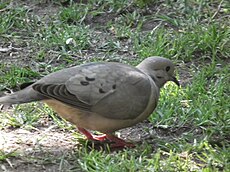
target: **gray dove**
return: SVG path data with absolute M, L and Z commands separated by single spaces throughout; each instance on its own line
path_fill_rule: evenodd
M 37 101 L 41 101 L 47 104 L 62 117 L 68 121 L 76 125 L 79 131 L 87 137 L 87 139 L 95 141 L 109 141 L 113 143 L 113 147 L 133 147 L 134 145 L 115 136 L 114 132 L 120 129 L 132 126 L 140 122 L 149 117 L 156 107 L 159 98 L 160 88 L 168 81 L 172 81 L 179 86 L 179 82 L 174 75 L 174 64 L 168 59 L 161 57 L 150 57 L 145 59 L 136 67 L 125 64 L 113 62 L 97 62 L 84 64 L 61 70 L 50 74 L 31 84 L 25 88 L 12 94 L 6 95 L 0 98 L 0 104 L 19 104 Z M 95 130 L 105 134 L 102 135 L 93 135 L 87 130 Z

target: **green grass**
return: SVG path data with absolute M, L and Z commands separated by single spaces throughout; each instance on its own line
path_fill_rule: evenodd
M 3 64 L 0 65 L 1 73 L 0 84 L 0 88 L 7 87 L 14 87 L 18 86 L 18 85 L 23 83 L 32 81 L 33 79 L 38 77 L 40 76 L 39 73 L 36 72 L 31 70 L 31 69 L 25 67 L 25 68 L 18 67 L 14 65 L 12 65 L 9 67 Z M 2 85 L 3 84 L 5 85 Z
M 134 149 L 127 149 L 119 151 L 99 150 L 88 148 L 88 144 L 84 142 L 71 151 L 60 156 L 54 156 L 52 152 L 38 156 L 34 155 L 24 156 L 23 161 L 32 165 L 37 164 L 41 166 L 49 164 L 56 165 L 60 171 L 152 171 L 200 171 L 204 172 L 221 171 L 229 172 L 230 166 L 230 97 L 230 77 L 229 73 L 230 39 L 230 2 L 223 0 L 204 1 L 196 0 L 187 1 L 183 0 L 174 1 L 142 0 L 129 1 L 99 0 L 91 0 L 86 3 L 74 3 L 74 1 L 51 1 L 46 4 L 42 0 L 30 2 L 27 6 L 15 1 L 11 6 L 9 1 L 0 1 L 0 48 L 6 48 L 11 46 L 19 49 L 0 52 L 0 90 L 20 89 L 17 86 L 25 82 L 30 82 L 56 70 L 75 65 L 92 61 L 118 61 L 135 65 L 148 56 L 158 55 L 166 57 L 177 63 L 177 75 L 183 83 L 179 89 L 175 84 L 169 83 L 162 89 L 158 107 L 149 119 L 155 129 L 145 128 L 152 138 L 145 140 Z M 49 108 L 38 103 L 32 103 L 14 106 L 13 110 L 4 111 L 0 113 L 0 130 L 23 128 L 30 131 L 39 130 L 43 119 L 52 119 L 58 127 L 70 133 L 74 132 L 74 126 L 61 119 Z M 23 157 L 20 153 L 10 152 L 0 149 L 0 161 L 4 162 Z M 83 139 L 78 134 L 74 134 L 73 142 Z M 37 10 L 33 10 L 33 7 L 46 10 L 47 14 Z M 49 13 L 49 8 L 57 11 Z M 151 135 L 152 129 L 157 133 Z

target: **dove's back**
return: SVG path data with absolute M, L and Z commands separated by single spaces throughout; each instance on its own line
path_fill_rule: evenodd
M 89 63 L 60 70 L 50 74 L 42 78 L 36 82 L 23 89 L 12 94 L 7 95 L 0 98 L 0 104 L 18 104 L 27 103 L 35 101 L 40 101 L 48 99 L 55 99 L 67 104 L 78 107 L 79 103 L 69 104 L 69 101 L 65 101 L 66 96 L 62 97 L 66 93 L 68 93 L 68 100 L 71 96 L 73 98 L 72 102 L 79 102 L 84 103 L 91 106 L 101 104 L 100 106 L 103 106 L 104 101 L 109 102 L 115 106 L 116 103 L 121 104 L 120 100 L 126 99 L 130 101 L 129 96 L 136 95 L 136 99 L 132 100 L 137 103 L 143 96 L 145 100 L 141 101 L 142 108 L 144 108 L 149 100 L 149 95 L 146 96 L 145 93 L 150 91 L 150 87 L 149 78 L 144 74 L 140 71 L 134 67 L 129 66 L 124 64 L 116 63 L 106 63 L 102 62 L 100 63 Z M 56 90 L 53 94 L 54 88 L 48 89 L 48 85 L 57 86 L 62 86 L 67 89 L 65 93 L 60 92 L 63 90 Z M 36 89 L 38 85 L 41 87 L 41 91 Z M 83 81 L 86 79 L 94 79 L 91 81 Z M 95 107 L 94 110 L 103 109 L 101 108 Z M 82 84 L 82 82 L 87 82 L 88 85 Z M 104 99 L 110 97 L 109 101 Z M 141 88 L 145 85 L 145 89 Z M 102 94 L 100 90 L 104 91 Z M 118 94 L 113 94 L 116 92 Z M 62 95 L 57 95 L 60 93 Z M 118 98 L 115 97 L 118 95 Z

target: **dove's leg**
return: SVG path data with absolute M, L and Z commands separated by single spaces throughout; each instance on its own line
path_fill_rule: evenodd
M 131 148 L 136 146 L 135 145 L 131 143 L 125 141 L 119 138 L 112 134 L 106 134 L 106 138 L 110 141 L 115 143 L 113 143 L 111 144 L 112 149 L 113 148 L 122 148 L 127 147 Z
M 90 132 L 83 128 L 78 127 L 78 130 L 87 137 L 88 140 L 97 141 L 105 141 L 107 137 L 105 134 L 101 135 L 96 136 L 98 135 L 92 135 Z
M 110 147 L 113 148 L 118 148 L 131 147 L 135 147 L 135 145 L 131 143 L 125 141 L 119 138 L 112 134 L 106 134 L 95 136 L 97 135 L 92 135 L 90 132 L 83 128 L 78 127 L 78 130 L 87 137 L 88 140 L 96 141 L 100 141 L 102 142 L 108 140 L 111 142 L 112 142 Z

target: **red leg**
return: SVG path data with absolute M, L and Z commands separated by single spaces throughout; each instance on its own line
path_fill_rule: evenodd
M 105 141 L 106 139 L 106 135 L 105 134 L 97 136 L 98 135 L 92 135 L 90 132 L 83 128 L 78 127 L 78 130 L 87 137 L 88 140 L 97 141 Z
M 110 134 L 106 134 L 106 138 L 110 141 L 111 141 L 115 143 L 111 144 L 111 148 L 124 148 L 126 147 L 131 148 L 135 147 L 135 145 L 131 143 L 125 141 L 119 138 L 114 135 Z
M 119 138 L 114 135 L 110 134 L 105 134 L 97 136 L 98 135 L 92 135 L 90 132 L 83 128 L 78 127 L 78 130 L 87 137 L 88 140 L 97 141 L 104 142 L 102 141 L 110 140 L 108 141 L 112 142 L 110 147 L 113 148 L 124 148 L 126 147 L 131 148 L 135 147 L 135 145 L 131 143 L 125 141 Z

